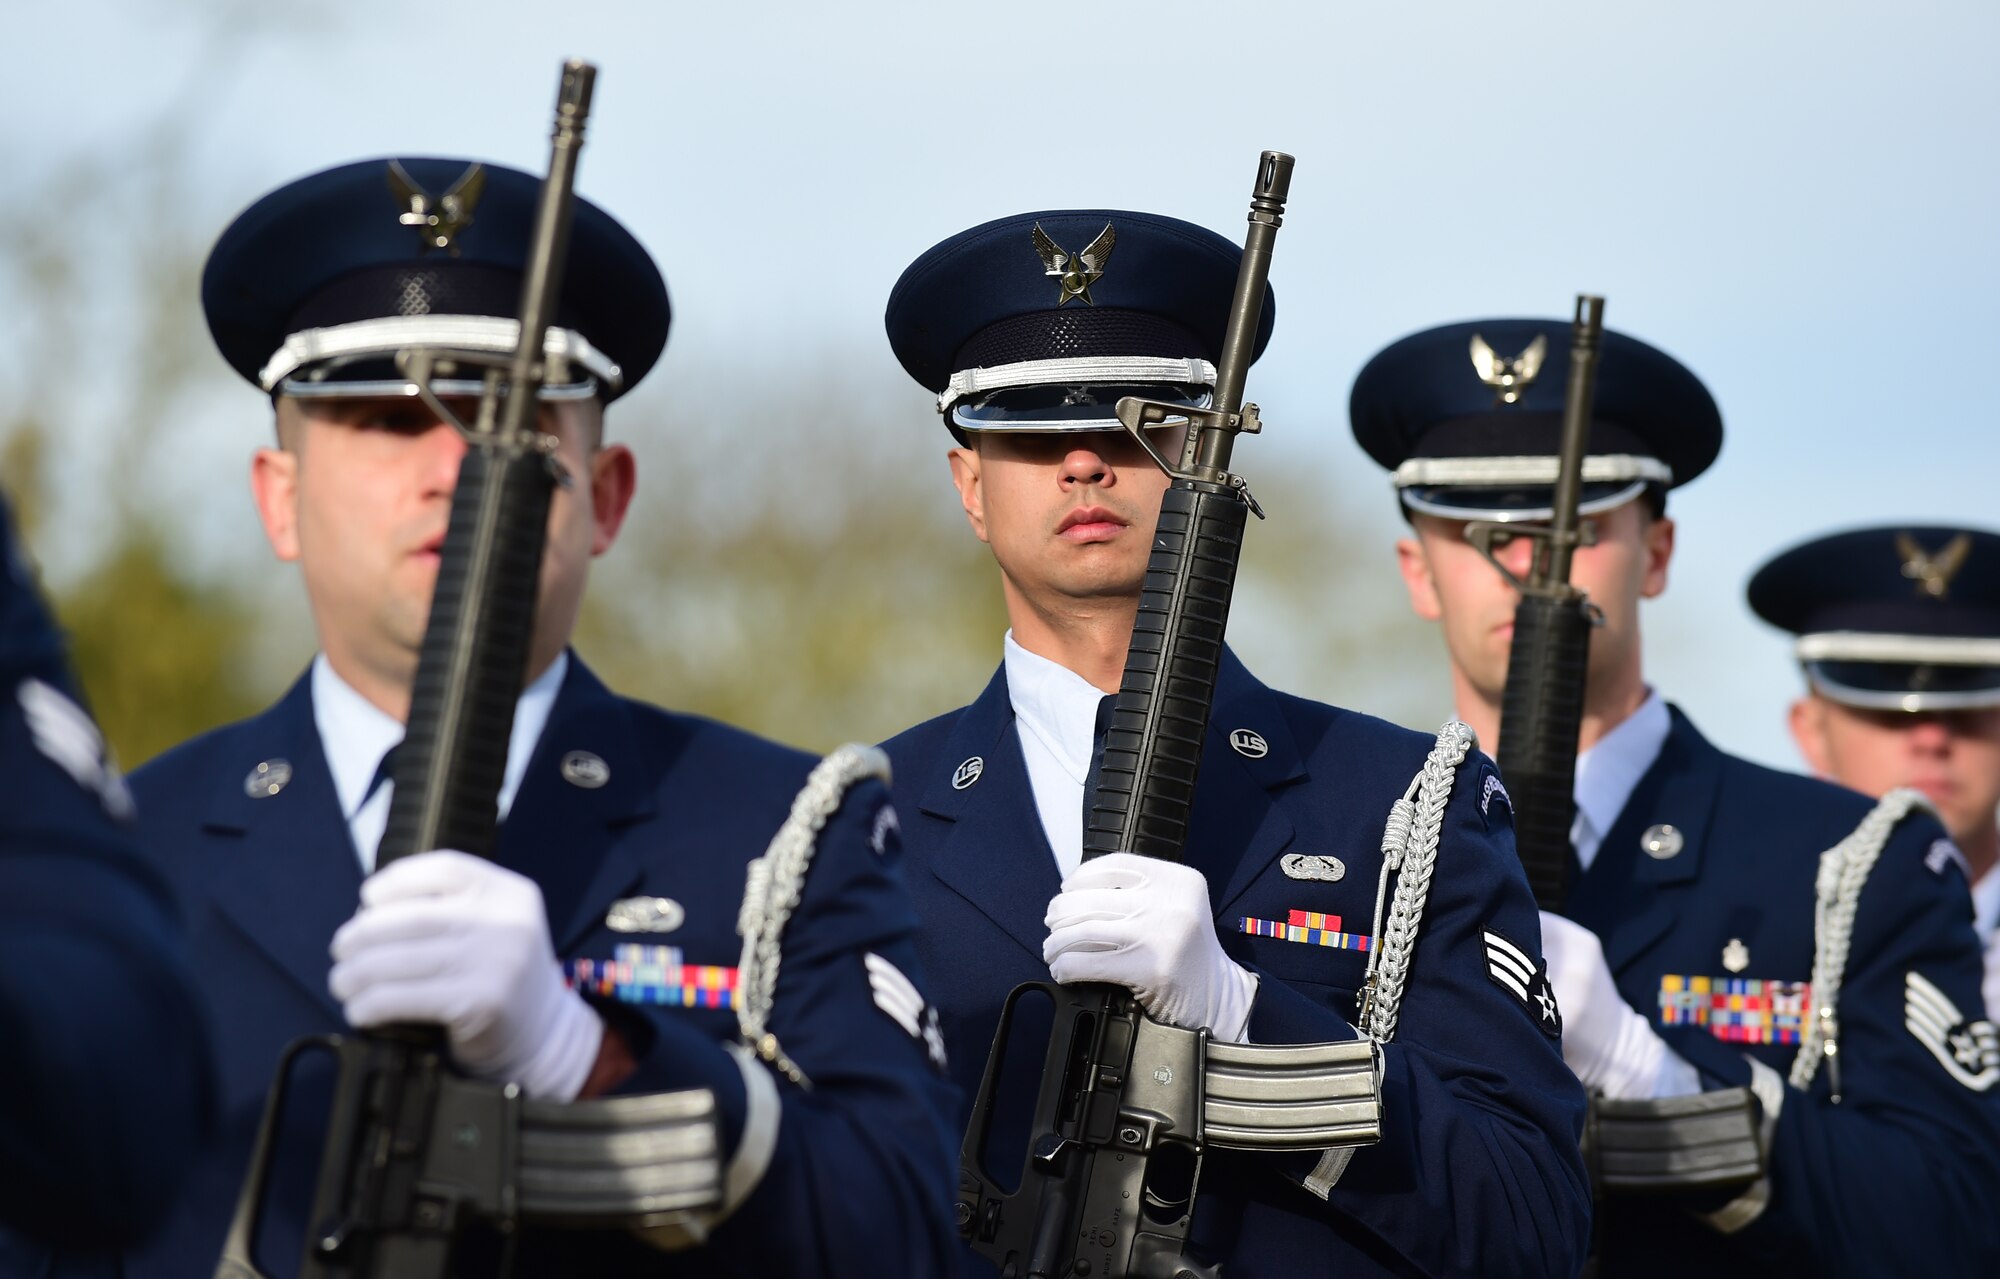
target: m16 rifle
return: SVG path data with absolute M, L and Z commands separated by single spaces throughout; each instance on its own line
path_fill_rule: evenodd
M 1007 999 L 963 1147 L 958 1212 L 962 1235 L 1008 1279 L 1044 1279 L 1087 1274 L 1096 1279 L 1199 1279 L 1215 1270 L 1185 1255 L 1203 1152 L 1209 1147 L 1302 1151 L 1361 1145 L 1379 1139 L 1379 1082 L 1370 1041 L 1281 1047 L 1215 1044 L 1206 1030 L 1166 1026 L 1147 1017 L 1129 991 L 1109 984 L 1030 984 L 1017 988 Z M 1115 406 L 1119 421 L 1172 480 L 1163 500 L 1121 686 L 1092 779 L 1083 856 L 1125 851 L 1175 861 L 1182 860 L 1247 514 L 1255 508 L 1243 479 L 1227 470 L 1235 436 L 1259 430 L 1257 408 L 1242 399 L 1294 160 L 1268 151 L 1260 158 L 1243 253 L 1210 407 L 1196 408 L 1127 397 Z M 1056 1010 L 1032 1120 L 1029 1152 L 1016 1181 L 989 1170 L 987 1156 L 997 1087 L 1020 1001 L 1036 991 Z M 1190 427 L 1178 467 L 1157 453 L 1144 429 L 1186 420 Z
M 1539 906 L 1553 912 L 1561 910 L 1574 814 L 1575 765 L 1585 697 L 1590 630 L 1602 618 L 1583 592 L 1569 581 L 1574 552 L 1594 539 L 1578 515 L 1605 307 L 1603 298 L 1581 294 L 1577 299 L 1551 522 L 1545 526 L 1478 521 L 1467 524 L 1465 536 L 1519 590 L 1502 711 L 1497 764 L 1511 794 L 1517 848 Z M 1535 541 L 1528 577 L 1522 579 L 1500 564 L 1495 550 L 1517 536 Z
M 515 1085 L 475 1082 L 456 1074 L 440 1027 L 406 1026 L 300 1041 L 289 1048 L 266 1106 L 263 1125 L 217 1273 L 218 1279 L 259 1279 L 257 1229 L 289 1081 L 304 1056 L 331 1055 L 338 1072 L 299 1274 L 305 1279 L 432 1279 L 450 1273 L 454 1246 L 469 1223 L 481 1220 L 507 1238 L 523 1223 L 588 1228 L 668 1227 L 720 1201 L 722 1177 L 714 1097 L 701 1090 L 564 1105 L 526 1100 Z M 393 767 L 394 793 L 377 866 L 435 848 L 490 856 L 497 832 L 497 798 L 528 657 L 552 491 L 567 480 L 554 460 L 554 440 L 538 431 L 539 392 L 547 377 L 546 335 L 560 292 L 574 204 L 574 179 L 595 77 L 593 65 L 571 60 L 561 72 L 549 170 L 541 191 L 519 309 L 519 339 L 511 358 L 417 349 L 400 353 L 397 362 L 431 410 L 466 438 L 404 740 Z M 466 365 L 485 365 L 477 419 L 467 426 L 432 392 L 432 380 Z
M 1552 913 L 1562 912 L 1575 811 L 1575 767 L 1586 694 L 1590 632 L 1603 616 L 1569 579 L 1575 551 L 1594 542 L 1593 531 L 1580 517 L 1581 495 L 1603 328 L 1603 297 L 1577 296 L 1551 521 L 1546 526 L 1474 521 L 1466 526 L 1466 537 L 1519 591 L 1502 711 L 1496 764 L 1511 793 L 1517 848 L 1539 906 Z M 1749 1088 L 1730 1088 L 1671 1098 L 1592 1098 L 1583 1147 L 1598 1194 L 1664 1194 L 1737 1190 L 1754 1184 L 1764 1171 L 1759 1105 Z M 1534 554 L 1525 580 L 1500 564 L 1495 551 L 1515 536 L 1534 539 Z

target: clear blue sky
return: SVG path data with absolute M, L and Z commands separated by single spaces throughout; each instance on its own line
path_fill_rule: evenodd
M 1515 3 L 1096 5 L 523 3 L 511 0 L 303 5 L 204 64 L 220 14 L 260 15 L 277 6 L 74 0 L 40 8 L 0 90 L 0 173 L 29 201 L 65 157 L 127 144 L 179 94 L 192 94 L 208 121 L 192 153 L 189 216 L 214 227 L 266 189 L 310 169 L 377 153 L 462 153 L 539 168 L 558 58 L 574 53 L 602 66 L 582 188 L 633 226 L 665 266 L 678 318 L 660 380 L 726 404 L 735 382 L 844 368 L 854 383 L 902 385 L 879 328 L 887 287 L 916 252 L 965 225 L 1029 208 L 1084 204 L 1159 209 L 1237 234 L 1255 153 L 1273 146 L 1300 158 L 1277 269 L 1278 334 L 1251 383 L 1271 432 L 1240 463 L 1323 472 L 1329 501 L 1367 517 L 1356 546 L 1392 585 L 1393 504 L 1380 474 L 1349 441 L 1344 404 L 1353 373 L 1375 348 L 1412 328 L 1486 313 L 1564 313 L 1580 289 L 1608 294 L 1610 322 L 1676 352 L 1705 378 L 1723 407 L 1729 437 L 1716 469 L 1673 499 L 1683 530 L 1673 587 L 1648 618 L 1651 676 L 1727 746 L 1790 765 L 1781 710 L 1795 683 L 1784 642 L 1749 617 L 1740 590 L 1753 566 L 1777 548 L 1838 524 L 1905 519 L 1999 523 L 1989 496 L 2000 476 L 1992 370 L 2000 365 L 2000 176 L 1991 132 L 2000 116 L 2000 7 L 1989 3 Z M 884 429 L 934 431 L 922 394 L 907 390 L 908 418 Z M 33 300 L 0 296 L 17 325 Z M 240 396 L 241 432 L 261 414 Z

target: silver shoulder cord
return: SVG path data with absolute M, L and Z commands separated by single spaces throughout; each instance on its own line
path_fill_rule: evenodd
M 1822 1061 L 1827 1065 L 1833 1103 L 1841 1101 L 1840 1085 L 1837 1004 L 1846 966 L 1859 899 L 1872 868 L 1897 824 L 1913 810 L 1936 811 L 1920 792 L 1905 788 L 1890 791 L 1845 839 L 1821 855 L 1816 884 L 1815 925 L 1815 955 L 1812 973 L 1813 1015 L 1789 1074 L 1790 1085 L 1801 1090 L 1809 1088 Z
M 661 1251 L 677 1251 L 703 1243 L 713 1229 L 733 1213 L 761 1181 L 775 1152 L 782 1103 L 770 1073 L 773 1069 L 803 1089 L 812 1087 L 806 1075 L 784 1052 L 768 1026 L 781 964 L 783 931 L 802 898 L 819 835 L 854 785 L 871 778 L 889 782 L 889 758 L 877 748 L 847 743 L 821 760 L 812 770 L 763 856 L 749 863 L 737 928 L 744 942 L 739 962 L 737 1012 L 741 1043 L 727 1045 L 742 1074 L 747 1096 L 744 1130 L 726 1167 L 721 1170 L 719 1202 L 708 1211 L 682 1214 L 660 1226 L 634 1233 Z
M 888 756 L 877 748 L 849 742 L 828 755 L 814 767 L 764 855 L 750 863 L 737 927 L 744 941 L 739 964 L 737 1014 L 742 1043 L 794 1083 L 807 1089 L 812 1085 L 801 1069 L 783 1052 L 775 1035 L 768 1030 L 782 958 L 782 939 L 785 926 L 801 900 L 810 863 L 816 851 L 818 835 L 840 807 L 849 789 L 867 779 L 891 780 Z
M 1381 848 L 1383 854 L 1374 919 L 1374 939 L 1363 989 L 1358 1028 L 1378 1045 L 1392 1040 L 1438 852 L 1443 821 L 1459 766 L 1477 744 L 1471 727 L 1454 719 L 1443 725 L 1427 758 L 1402 797 L 1395 802 L 1387 818 Z
M 1815 954 L 1811 978 L 1813 1011 L 1787 1080 L 1780 1080 L 1776 1071 L 1754 1057 L 1748 1057 L 1752 1072 L 1751 1088 L 1762 1108 L 1759 1141 L 1767 1155 L 1786 1096 L 1786 1083 L 1803 1092 L 1809 1089 L 1822 1062 L 1827 1065 L 1832 1103 L 1841 1102 L 1837 1005 L 1846 967 L 1860 895 L 1875 864 L 1897 824 L 1913 810 L 1935 812 L 1927 798 L 1906 787 L 1887 793 L 1848 836 L 1821 855 L 1816 881 Z M 1755 1221 L 1769 1204 L 1771 1189 L 1768 1173 L 1718 1210 L 1697 1216 L 1722 1234 L 1733 1234 Z

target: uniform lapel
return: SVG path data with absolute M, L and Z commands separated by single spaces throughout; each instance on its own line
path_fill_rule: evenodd
M 961 714 L 942 755 L 928 762 L 929 777 L 901 779 L 920 795 L 920 811 L 952 823 L 931 863 L 934 876 L 969 902 L 1041 962 L 1047 903 L 1061 889 L 1056 865 L 1038 814 L 1020 745 L 1002 666 L 978 699 Z M 975 780 L 955 786 L 967 776 L 974 759 L 980 761 Z
M 1609 966 L 1616 975 L 1633 963 L 1671 927 L 1679 916 L 1676 889 L 1700 880 L 1721 771 L 1721 755 L 1677 708 L 1669 707 L 1673 725 L 1658 758 L 1644 776 L 1602 844 L 1590 870 L 1578 880 L 1571 907 L 1579 921 L 1597 921 Z M 1657 825 L 1670 825 L 1680 834 L 1680 849 L 1672 857 L 1656 858 L 1642 848 L 1642 838 Z
M 497 840 L 494 860 L 540 884 L 557 953 L 566 953 L 603 918 L 609 903 L 633 889 L 642 879 L 642 866 L 617 837 L 623 829 L 652 815 L 655 807 L 649 780 L 662 774 L 664 761 L 650 759 L 633 723 L 631 708 L 611 692 L 572 653 L 569 670 Z M 565 766 L 566 759 L 594 755 L 606 768 Z M 602 785 L 581 785 L 574 779 L 591 780 L 603 775 Z
M 249 725 L 237 754 L 228 758 L 203 820 L 204 830 L 239 843 L 233 870 L 216 878 L 215 899 L 218 908 L 309 996 L 340 1022 L 342 1011 L 327 988 L 332 934 L 356 911 L 361 877 L 359 860 L 326 763 L 314 717 L 309 677 L 302 677 L 277 705 Z M 276 794 L 253 796 L 244 783 L 257 764 L 280 759 L 291 765 L 291 778 Z
M 1303 760 L 1274 693 L 1249 673 L 1232 652 L 1225 650 L 1203 756 L 1191 821 L 1187 861 L 1207 877 L 1217 919 L 1224 918 L 1230 906 L 1294 840 L 1294 824 L 1272 797 L 1276 791 L 1307 776 Z

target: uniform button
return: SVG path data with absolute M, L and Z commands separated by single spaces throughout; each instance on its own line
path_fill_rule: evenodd
M 1681 853 L 1685 842 L 1682 833 L 1675 827 L 1669 824 L 1656 824 L 1645 831 L 1641 839 L 1641 846 L 1650 857 L 1660 860 L 1670 859 Z

